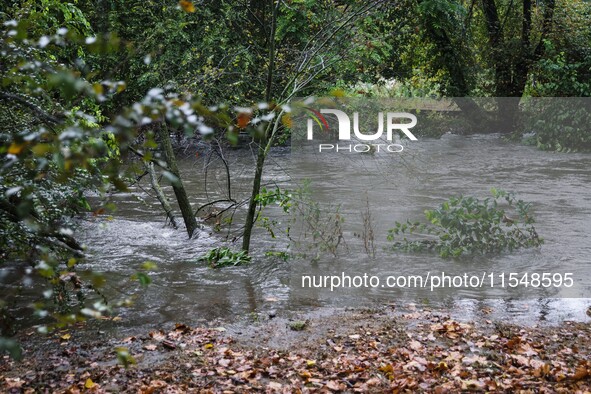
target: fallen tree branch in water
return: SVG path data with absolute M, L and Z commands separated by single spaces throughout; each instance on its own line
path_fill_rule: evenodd
M 154 163 L 150 162 L 146 165 L 150 178 L 150 182 L 152 187 L 155 192 L 158 199 L 170 223 L 174 229 L 179 229 L 174 215 L 170 203 L 166 197 L 158 181 L 154 168 Z

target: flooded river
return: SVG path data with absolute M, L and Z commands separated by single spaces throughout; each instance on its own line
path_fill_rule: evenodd
M 326 253 L 315 259 L 310 256 L 283 259 L 265 255 L 268 250 L 285 250 L 286 238 L 274 240 L 260 227 L 252 238 L 253 261 L 249 266 L 215 270 L 196 260 L 208 250 L 219 245 L 226 234 L 225 230 L 216 232 L 214 222 L 207 222 L 199 237 L 189 241 L 183 229 L 175 230 L 167 226 L 157 200 L 151 196 L 146 183 L 128 193 L 113 196 L 118 209 L 110 218 L 89 215 L 81 220 L 78 230 L 90 256 L 81 268 L 103 272 L 109 281 L 104 293 L 112 300 L 132 296 L 135 305 L 119 310 L 125 327 L 153 326 L 178 321 L 198 324 L 215 318 L 232 319 L 255 314 L 304 312 L 320 308 L 367 307 L 402 302 L 411 302 L 446 307 L 459 318 L 474 318 L 485 308 L 490 317 L 518 322 L 586 320 L 585 309 L 591 302 L 591 155 L 550 153 L 504 141 L 498 136 L 464 136 L 446 135 L 440 139 L 423 139 L 406 147 L 405 151 L 382 160 L 356 157 L 345 169 L 340 161 L 329 159 L 313 161 L 303 159 L 286 149 L 274 150 L 266 164 L 265 182 L 291 189 L 309 178 L 315 201 L 322 206 L 334 208 L 339 204 L 344 242 L 336 256 Z M 478 256 L 456 260 L 445 260 L 433 255 L 396 252 L 388 249 L 387 230 L 397 221 L 421 218 L 423 210 L 433 208 L 454 195 L 490 196 L 490 187 L 513 191 L 521 199 L 532 202 L 538 234 L 546 240 L 542 247 L 494 256 Z M 471 289 L 402 289 L 398 288 L 306 289 L 301 287 L 302 275 L 374 275 L 382 279 L 392 275 L 409 275 L 442 272 L 454 273 L 572 272 L 576 284 L 572 289 L 554 288 L 539 292 L 521 287 L 510 291 L 493 287 Z M 181 162 L 182 178 L 195 207 L 225 196 L 226 172 L 217 155 L 206 165 L 207 154 L 195 147 L 186 149 L 187 157 Z M 247 147 L 225 153 L 232 176 L 232 194 L 238 201 L 248 195 L 254 160 L 253 154 Z M 362 212 L 368 205 L 375 237 L 376 257 L 369 257 L 357 235 L 363 230 Z M 150 274 L 154 282 L 144 290 L 129 278 L 144 261 L 153 261 L 159 268 Z M 285 226 L 288 219 L 277 206 L 267 211 L 268 216 Z M 234 228 L 239 228 L 243 207 L 236 212 Z

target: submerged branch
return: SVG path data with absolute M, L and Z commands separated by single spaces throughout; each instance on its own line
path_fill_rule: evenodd
M 154 168 L 154 164 L 151 162 L 146 165 L 150 176 L 150 182 L 152 187 L 155 192 L 158 199 L 163 209 L 173 228 L 177 230 L 178 226 L 174 215 L 170 203 L 166 197 L 158 181 Z

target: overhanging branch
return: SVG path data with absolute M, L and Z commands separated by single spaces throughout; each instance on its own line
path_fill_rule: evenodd
M 26 107 L 34 113 L 41 119 L 48 123 L 55 124 L 60 124 L 64 120 L 48 113 L 42 109 L 38 106 L 28 101 L 24 98 L 18 95 L 4 92 L 0 92 L 0 100 L 9 101 L 13 101 L 18 103 Z

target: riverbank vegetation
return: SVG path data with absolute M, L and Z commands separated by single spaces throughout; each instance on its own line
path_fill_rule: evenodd
M 83 214 L 107 219 L 117 208 L 111 196 L 148 177 L 169 223 L 179 227 L 173 211 L 179 209 L 188 238 L 198 238 L 203 225 L 196 217 L 204 207 L 194 207 L 175 159 L 183 144 L 202 143 L 227 165 L 227 198 L 206 205 L 227 204 L 209 214 L 217 227 L 234 222 L 221 223 L 219 211 L 239 212 L 241 226 L 230 236 L 239 251 L 218 247 L 203 258 L 213 267 L 241 265 L 251 260 L 253 228 L 259 224 L 273 237 L 274 223 L 266 218 L 263 207 L 275 205 L 298 216 L 305 231 L 313 240 L 314 253 L 333 253 L 344 244 L 338 207 L 326 215 L 299 191 L 271 190 L 262 182 L 267 158 L 272 147 L 290 143 L 292 102 L 295 97 L 322 96 L 375 98 L 398 97 L 454 98 L 458 110 L 489 120 L 486 130 L 468 122 L 464 133 L 497 132 L 520 144 L 523 139 L 541 149 L 565 152 L 591 150 L 588 104 L 574 108 L 534 107 L 556 122 L 521 123 L 526 97 L 588 97 L 591 93 L 591 4 L 582 0 L 519 1 L 485 0 L 478 2 L 449 0 L 353 1 L 280 0 L 230 1 L 106 1 L 10 0 L 0 4 L 0 257 L 2 265 L 16 264 L 22 274 L 18 284 L 2 291 L 0 349 L 17 358 L 21 353 L 13 335 L 17 326 L 10 310 L 23 287 L 35 282 L 38 298 L 33 306 L 42 334 L 110 314 L 119 303 L 105 299 L 100 291 L 105 279 L 100 273 L 79 277 L 75 267 L 86 259 L 85 249 L 76 238 L 76 217 Z M 516 225 L 503 233 L 502 242 L 489 236 L 503 226 L 509 226 L 503 212 L 490 208 L 495 201 L 464 197 L 426 215 L 436 229 L 429 230 L 441 240 L 434 248 L 440 255 L 453 256 L 472 251 L 486 252 L 540 245 L 525 204 L 514 199 L 523 228 Z M 248 196 L 243 202 L 235 199 L 224 149 L 247 143 L 255 156 Z M 409 368 L 375 361 L 374 370 L 360 385 L 392 386 L 398 368 L 428 370 L 433 377 L 454 369 L 442 356 L 436 360 L 417 361 Z M 485 215 L 494 226 L 467 240 L 460 231 L 461 243 L 448 239 L 449 222 Z M 340 376 L 317 376 L 316 366 L 299 363 L 299 376 L 283 377 L 282 386 L 296 379 L 301 387 L 320 382 L 337 390 L 348 385 Z M 522 366 L 538 379 L 563 381 L 585 366 L 541 364 Z M 368 206 L 362 238 L 368 255 L 375 255 L 374 235 Z M 461 377 L 460 386 L 492 387 L 490 381 L 481 381 L 480 370 Z M 132 278 L 142 285 L 149 284 L 153 265 L 147 261 Z M 504 357 L 504 361 L 470 362 L 490 366 L 521 363 L 519 358 Z M 506 97 L 485 108 L 469 97 Z M 171 185 L 176 203 L 171 205 L 159 184 Z M 408 380 L 405 387 L 418 387 L 422 382 Z M 287 251 L 269 251 L 287 260 Z M 405 244 L 412 251 L 425 242 Z M 88 376 L 90 387 L 97 378 Z

